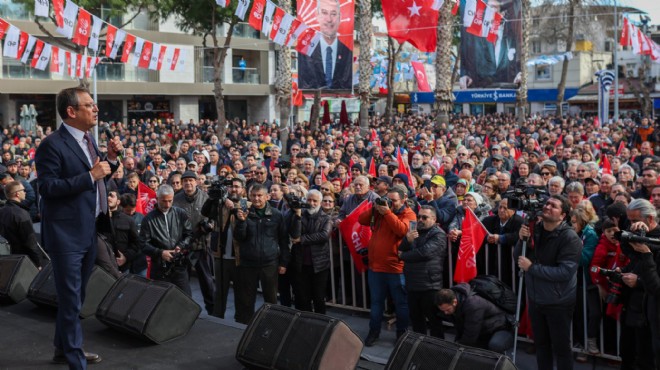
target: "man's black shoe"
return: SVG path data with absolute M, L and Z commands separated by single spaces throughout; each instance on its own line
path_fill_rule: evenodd
M 53 357 L 52 362 L 58 364 L 67 364 L 67 362 L 66 358 L 64 354 L 61 350 L 56 349 Z M 86 359 L 88 364 L 94 364 L 98 363 L 102 361 L 102 358 L 97 354 L 88 352 L 84 352 Z
M 373 331 L 369 331 L 369 332 L 364 342 L 365 346 L 369 347 L 373 346 L 376 341 L 379 337 L 379 332 Z

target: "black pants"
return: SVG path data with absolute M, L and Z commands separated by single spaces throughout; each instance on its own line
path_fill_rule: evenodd
M 236 263 L 234 259 L 214 258 L 215 285 L 214 309 L 212 315 L 217 317 L 224 318 L 227 306 L 229 290 L 231 283 L 236 281 Z
M 438 311 L 433 302 L 434 296 L 436 290 L 428 290 L 424 291 L 408 291 L 408 299 L 409 313 L 412 326 L 414 332 L 426 335 L 427 333 L 427 329 L 430 329 L 430 335 L 434 337 L 444 339 L 443 327 L 441 318 L 437 315 Z
M 174 266 L 166 276 L 165 270 L 161 268 L 156 268 L 152 269 L 151 278 L 155 280 L 166 281 L 171 283 L 175 285 L 181 289 L 184 293 L 190 297 L 192 297 L 192 294 L 189 279 L 189 275 L 187 266 Z
M 574 309 L 574 304 L 561 305 L 538 305 L 530 301 L 529 304 L 529 313 L 533 331 L 537 354 L 536 353 L 538 370 L 554 370 L 553 364 L 556 360 L 556 368 L 563 370 L 573 370 L 573 361 L 570 336 L 571 322 Z
M 295 294 L 296 290 L 296 283 L 295 272 L 291 268 L 286 270 L 286 274 L 278 274 L 278 290 L 280 303 L 282 306 L 291 307 L 293 303 L 292 290 Z
M 313 266 L 308 266 L 304 265 L 301 270 L 297 272 L 296 277 L 297 282 L 296 287 L 297 287 L 295 296 L 296 304 L 296 308 L 303 311 L 312 311 L 312 306 L 315 313 L 326 314 L 326 308 L 325 301 L 327 290 L 327 283 L 329 276 L 330 270 L 326 269 L 315 273 Z
M 621 327 L 620 348 L 620 353 L 622 360 L 620 370 L 651 370 L 655 369 L 651 332 L 649 325 L 645 325 L 638 327 L 632 327 L 624 324 L 625 318 L 625 313 L 621 316 L 622 323 Z
M 214 311 L 215 289 L 215 285 L 213 273 L 213 259 L 208 248 L 206 249 L 192 252 L 190 257 L 191 261 L 194 261 L 194 267 L 199 282 L 200 288 L 203 298 L 205 304 L 205 308 L 210 315 Z
M 256 267 L 237 266 L 237 276 L 234 293 L 235 297 L 236 316 L 235 317 L 237 322 L 245 324 L 249 323 L 254 314 L 256 301 L 257 289 L 260 281 L 265 303 L 277 304 L 278 266 L 275 264 L 270 266 Z

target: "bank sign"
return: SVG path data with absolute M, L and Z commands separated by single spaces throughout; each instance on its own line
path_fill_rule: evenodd
M 496 89 L 492 90 L 454 91 L 455 99 L 455 103 L 509 103 L 516 102 L 516 90 L 506 90 Z

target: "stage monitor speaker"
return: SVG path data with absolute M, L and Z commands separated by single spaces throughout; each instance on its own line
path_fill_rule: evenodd
M 517 368 L 509 358 L 503 354 L 481 349 L 469 347 L 408 331 L 398 341 L 388 360 L 385 370 L 399 370 L 403 369 L 428 370 L 438 369 L 441 363 L 443 369 L 452 370 L 516 370 Z
M 84 319 L 94 315 L 99 304 L 116 281 L 116 278 L 98 266 L 94 266 L 86 287 L 86 296 L 81 308 L 80 317 Z M 27 298 L 32 302 L 40 306 L 45 306 L 54 308 L 58 308 L 58 301 L 54 278 L 51 264 L 49 263 L 40 271 L 30 286 Z
M 96 313 L 97 319 L 110 327 L 126 332 L 145 340 L 160 344 L 186 335 L 200 314 L 202 308 L 176 286 L 167 282 L 150 280 L 137 275 L 124 275 L 112 287 L 100 304 Z
M 264 304 L 250 322 L 239 343 L 236 354 L 237 360 L 246 367 L 252 369 L 307 370 L 317 369 L 326 370 L 353 370 L 359 360 L 363 345 L 361 340 L 343 321 L 324 315 L 300 311 L 277 305 Z
M 28 289 L 31 283 L 39 271 L 36 266 L 32 263 L 28 257 L 24 255 L 9 255 L 7 256 L 0 256 L 0 302 L 7 303 L 18 303 L 27 297 Z

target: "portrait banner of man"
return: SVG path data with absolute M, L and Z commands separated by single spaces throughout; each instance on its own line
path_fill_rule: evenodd
M 300 0 L 298 4 L 297 12 L 301 20 L 310 27 L 320 32 L 322 36 L 317 46 L 310 56 L 299 53 L 298 58 L 299 88 L 304 89 L 347 90 L 351 89 L 352 82 L 353 54 L 354 2 L 350 0 Z
M 461 31 L 460 60 L 460 76 L 459 83 L 461 89 L 478 88 L 513 88 L 515 84 L 519 82 L 521 69 L 520 62 L 522 39 L 522 7 L 521 0 L 484 0 L 488 7 L 480 13 L 474 14 L 479 11 L 474 6 L 482 0 L 460 0 L 460 19 L 464 21 Z M 498 37 L 480 37 L 490 35 L 481 28 L 480 35 L 475 35 L 469 28 L 472 24 L 464 24 L 475 16 L 482 19 L 486 11 L 500 14 L 502 19 L 498 29 Z

